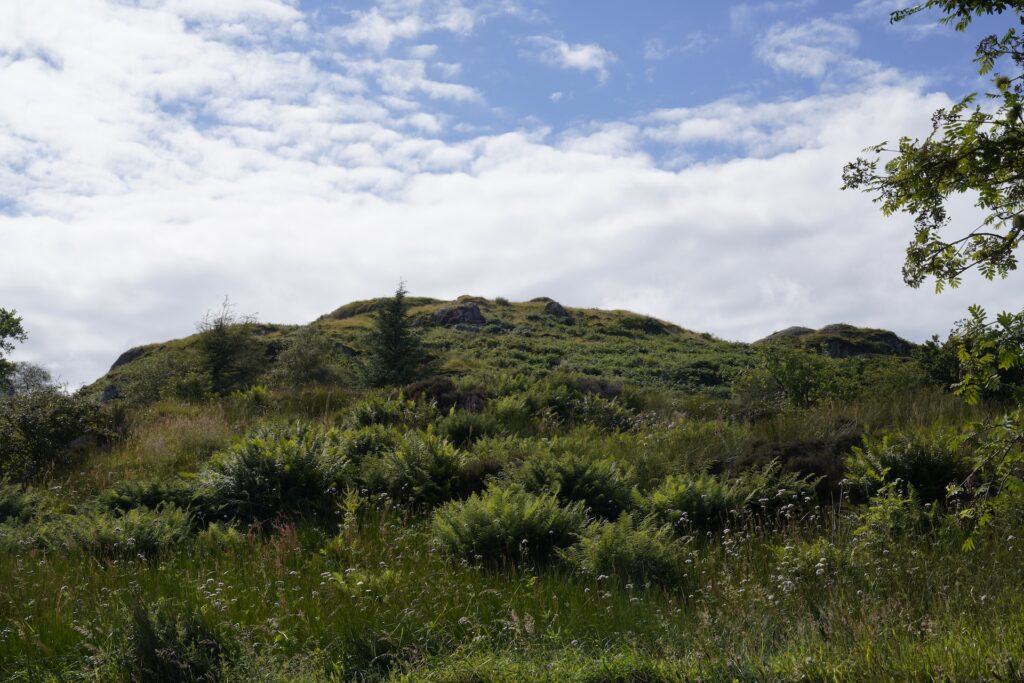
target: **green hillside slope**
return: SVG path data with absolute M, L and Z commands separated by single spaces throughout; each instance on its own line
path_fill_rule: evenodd
M 646 388 L 725 394 L 729 378 L 740 368 L 750 364 L 756 350 L 753 345 L 719 340 L 707 333 L 697 333 L 657 319 L 627 311 L 569 308 L 543 297 L 519 304 L 464 295 L 453 302 L 426 298 L 409 298 L 410 312 L 434 361 L 434 373 L 480 380 L 497 372 L 541 376 L 553 371 L 574 373 Z M 280 355 L 307 327 L 322 332 L 337 365 L 341 383 L 355 383 L 375 309 L 384 299 L 351 302 L 305 326 L 258 324 L 251 327 L 253 339 L 259 349 L 253 382 L 271 382 Z M 199 334 L 186 338 L 134 348 L 119 357 L 109 372 L 85 390 L 92 396 L 141 398 L 156 395 L 194 366 Z M 841 326 L 843 339 L 869 339 L 871 343 L 845 345 L 842 357 L 864 353 L 908 353 L 911 344 L 888 346 L 874 341 L 880 334 L 899 340 L 893 333 L 845 326 Z M 827 335 L 828 328 L 802 339 L 806 345 L 837 344 L 838 334 Z

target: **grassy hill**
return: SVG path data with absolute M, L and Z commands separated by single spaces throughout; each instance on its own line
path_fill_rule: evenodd
M 573 373 L 645 388 L 727 396 L 729 380 L 742 368 L 750 365 L 757 351 L 752 345 L 719 340 L 707 333 L 693 332 L 661 320 L 629 312 L 564 307 L 545 298 L 519 303 L 465 296 L 450 302 L 424 298 L 409 298 L 410 312 L 436 362 L 434 373 L 478 381 L 499 373 L 539 377 L 554 371 Z M 257 324 L 251 330 L 261 350 L 252 381 L 272 383 L 276 359 L 302 331 L 311 328 L 323 334 L 336 355 L 342 383 L 358 384 L 355 370 L 365 350 L 365 338 L 372 324 L 371 315 L 383 299 L 351 302 L 305 326 Z M 130 349 L 117 360 L 109 373 L 86 389 L 93 396 L 159 395 L 159 385 L 191 365 L 199 334 L 187 338 Z M 907 355 L 913 345 L 888 332 L 841 325 L 798 336 L 805 348 L 825 347 L 844 357 L 868 354 Z M 474 323 L 460 322 L 460 315 L 473 317 Z M 768 337 L 790 341 L 791 336 Z M 886 344 L 890 338 L 900 342 Z
M 735 680 L 1017 680 L 1024 667 L 1024 545 L 1020 544 L 1021 487 L 991 464 L 992 445 L 970 425 L 1000 415 L 1000 402 L 967 406 L 929 372 L 930 366 L 890 333 L 840 326 L 795 330 L 753 345 L 725 342 L 634 313 L 566 308 L 547 299 L 518 303 L 463 297 L 456 301 L 413 299 L 411 313 L 433 359 L 430 377 L 403 387 L 367 388 L 360 379 L 372 314 L 383 300 L 353 302 L 301 327 L 250 322 L 227 327 L 216 346 L 210 332 L 130 350 L 79 397 L 54 391 L 0 398 L 0 465 L 12 480 L 0 482 L 0 679 L 18 681 L 488 681 L 667 682 Z M 233 366 L 213 380 L 205 363 L 226 339 Z M 994 443 L 1005 453 L 1019 453 L 1020 443 Z

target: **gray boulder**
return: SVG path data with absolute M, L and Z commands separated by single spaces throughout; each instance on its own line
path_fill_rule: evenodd
M 449 327 L 468 325 L 482 325 L 487 322 L 476 303 L 472 302 L 464 302 L 444 307 L 434 312 L 431 319 L 434 324 Z

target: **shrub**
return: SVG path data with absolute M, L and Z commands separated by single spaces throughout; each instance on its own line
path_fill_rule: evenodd
M 734 395 L 742 403 L 756 410 L 774 406 L 806 408 L 826 400 L 849 398 L 855 389 L 841 372 L 838 362 L 825 356 L 775 343 L 759 346 L 757 362 L 738 376 L 734 381 L 732 387 Z
M 640 584 L 651 583 L 667 586 L 678 586 L 685 577 L 685 549 L 681 541 L 676 538 L 670 525 L 660 524 L 651 518 L 637 518 L 624 513 L 617 521 L 598 524 L 591 527 L 580 543 L 563 552 L 564 559 L 578 572 L 591 576 L 610 575 L 619 577 L 622 581 Z
M 495 298 L 495 304 L 501 306 L 506 306 L 510 305 L 510 301 L 506 298 L 501 296 Z
M 373 493 L 385 493 L 395 500 L 403 503 L 429 505 L 435 505 L 448 501 L 454 496 L 456 481 L 462 461 L 462 454 L 447 441 L 431 434 L 419 432 L 410 432 L 403 437 L 395 449 L 364 460 L 360 469 L 360 482 Z
M 198 336 L 194 344 L 202 359 L 203 374 L 207 375 L 213 391 L 223 396 L 235 390 L 245 388 L 260 371 L 265 362 L 263 351 L 255 336 L 256 322 L 251 316 L 237 316 L 231 303 L 225 298 L 220 311 L 207 313 L 197 324 Z
M 478 413 L 454 410 L 438 424 L 438 433 L 460 447 L 466 447 L 472 444 L 477 439 L 499 435 L 503 432 L 503 428 L 496 416 L 490 413 Z
M 433 524 L 434 537 L 439 544 L 452 554 L 494 566 L 524 562 L 543 564 L 551 561 L 559 549 L 567 548 L 579 540 L 587 520 L 583 505 L 578 503 L 563 507 L 552 494 L 535 495 L 517 487 L 501 487 L 493 485 L 481 494 L 473 494 L 467 501 L 450 503 L 435 513 Z
M 593 514 L 608 519 L 615 519 L 624 511 L 631 507 L 635 482 L 634 471 L 609 459 L 597 459 L 573 453 L 534 458 L 525 461 L 520 469 L 513 474 L 513 479 L 521 484 L 528 491 L 535 493 L 549 492 L 554 494 L 563 502 L 583 502 Z
M 262 428 L 215 457 L 200 474 L 199 492 L 205 508 L 214 515 L 246 522 L 264 522 L 282 515 L 325 517 L 333 514 L 336 493 L 347 482 L 351 472 L 351 464 L 344 455 L 338 433 L 298 424 L 285 428 Z
M 78 395 L 69 395 L 54 387 L 41 390 L 0 399 L 0 477 L 20 481 L 36 478 L 52 472 L 68 464 L 72 460 L 78 444 L 97 441 L 109 435 L 109 416 L 100 406 Z
M 236 648 L 224 632 L 216 628 L 199 612 L 161 599 L 153 605 L 136 604 L 132 611 L 127 647 L 121 665 L 125 675 L 132 680 L 143 680 L 161 683 L 175 683 L 183 681 L 213 682 L 225 679 L 226 664 L 231 660 Z
M 398 448 L 402 440 L 401 435 L 394 430 L 375 424 L 370 426 L 344 432 L 341 441 L 344 454 L 355 464 L 361 463 L 365 458 L 390 452 Z
M 275 360 L 273 372 L 274 380 L 278 385 L 288 387 L 299 387 L 329 383 L 337 379 L 339 375 L 336 362 L 337 353 L 334 348 L 329 337 L 319 328 L 310 325 L 298 329 L 291 337 L 288 343 Z
M 776 462 L 766 467 L 748 471 L 737 477 L 718 476 L 705 473 L 697 476 L 679 475 L 670 476 L 658 487 L 639 499 L 644 510 L 666 523 L 673 524 L 678 531 L 685 533 L 691 530 L 707 530 L 720 527 L 746 516 L 758 516 L 767 519 L 786 514 L 803 506 L 812 496 L 816 480 L 810 477 L 781 471 Z
M 680 531 L 685 533 L 693 528 L 702 529 L 714 528 L 722 525 L 745 508 L 754 495 L 736 479 L 731 481 L 708 474 L 702 474 L 697 476 L 679 475 L 670 476 L 658 487 L 649 493 L 642 501 L 643 509 L 664 522 L 672 524 Z
M 0 481 L 0 524 L 10 521 L 19 522 L 26 522 L 34 516 L 38 502 L 37 497 L 26 491 L 20 486 L 6 482 Z
M 109 509 L 123 512 L 138 508 L 154 510 L 170 505 L 184 509 L 192 506 L 195 489 L 193 482 L 183 479 L 175 478 L 170 480 L 131 480 L 119 482 L 99 496 L 101 500 Z
M 608 432 L 627 431 L 633 427 L 635 420 L 635 415 L 622 404 L 615 399 L 610 400 L 594 394 L 585 394 L 577 400 L 573 409 L 573 418 L 575 422 L 593 425 L 599 429 Z
M 951 444 L 949 438 L 940 434 L 930 435 L 897 434 L 885 434 L 881 439 L 866 438 L 862 447 L 855 447 L 852 454 L 846 460 L 847 477 L 853 484 L 855 493 L 863 499 L 875 494 L 885 482 L 902 482 L 911 486 L 923 503 L 945 500 L 949 484 L 961 484 L 972 473 L 972 464 L 957 447 Z
M 345 420 L 346 426 L 353 428 L 367 427 L 373 425 L 395 426 L 413 429 L 424 428 L 437 420 L 440 416 L 435 405 L 431 402 L 406 400 L 400 392 L 396 399 L 377 395 L 353 407 Z
M 153 554 L 176 545 L 186 538 L 192 524 L 188 512 L 172 506 L 167 506 L 157 510 L 139 508 L 120 514 L 94 508 L 86 508 L 74 514 L 61 515 L 40 525 L 35 531 L 35 542 L 45 548 L 87 552 L 102 556 L 121 554 Z

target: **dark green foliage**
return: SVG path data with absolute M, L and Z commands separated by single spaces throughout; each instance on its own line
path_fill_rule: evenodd
M 14 342 L 24 342 L 27 337 L 22 324 L 22 318 L 18 316 L 16 311 L 0 308 L 0 393 L 4 393 L 7 389 L 8 376 L 13 372 L 15 365 L 5 357 L 14 349 Z
M 788 406 L 798 408 L 806 408 L 823 401 L 848 399 L 856 390 L 848 378 L 843 375 L 837 361 L 819 354 L 779 344 L 766 344 L 758 348 L 757 362 L 739 375 L 733 384 L 733 393 L 739 401 L 752 407 Z
M 445 440 L 429 433 L 419 432 L 409 432 L 401 440 L 396 448 L 364 459 L 359 469 L 359 478 L 362 485 L 373 493 L 383 493 L 399 503 L 434 506 L 444 503 L 454 497 L 463 454 Z
M 522 563 L 545 564 L 552 560 L 558 550 L 571 546 L 581 538 L 587 520 L 582 503 L 562 507 L 556 497 L 550 494 L 535 495 L 517 487 L 505 487 L 493 485 L 481 494 L 474 494 L 464 502 L 450 503 L 435 513 L 433 526 L 435 538 L 442 547 L 452 554 L 493 566 Z
M 607 458 L 596 458 L 574 453 L 567 453 L 559 455 L 537 456 L 526 461 L 511 477 L 529 491 L 535 493 L 549 492 L 555 494 L 564 503 L 581 502 L 594 514 L 606 519 L 616 519 L 622 512 L 631 508 L 636 478 L 631 469 Z
M 475 441 L 482 438 L 502 435 L 504 431 L 502 424 L 494 414 L 489 412 L 480 413 L 454 410 L 438 423 L 438 433 L 459 447 L 468 447 Z
M 215 393 L 223 395 L 248 386 L 262 368 L 265 356 L 254 335 L 256 328 L 255 320 L 249 317 L 240 317 L 235 314 L 233 307 L 226 298 L 220 311 L 216 313 L 208 312 L 197 325 L 199 335 L 196 344 L 202 358 L 204 371 L 209 378 L 209 385 Z M 190 391 L 195 391 L 205 380 L 198 378 L 188 385 Z
M 960 365 L 958 357 L 956 340 L 951 337 L 944 342 L 935 334 L 931 339 L 916 348 L 914 352 L 914 356 L 928 377 L 946 390 L 951 390 L 954 384 L 960 381 Z
M 325 431 L 311 426 L 298 424 L 285 428 L 261 428 L 223 452 L 219 453 L 200 474 L 198 492 L 208 513 L 212 516 L 244 522 L 264 523 L 280 516 L 295 515 L 314 518 L 329 518 L 334 516 L 336 495 L 350 479 L 352 472 L 351 462 L 345 457 L 341 436 L 335 431 Z
M 613 522 L 606 522 L 592 526 L 580 543 L 563 552 L 564 559 L 579 572 L 591 578 L 603 575 L 617 576 L 624 583 L 644 584 L 652 583 L 668 587 L 677 587 L 686 579 L 685 564 L 686 547 L 676 536 L 671 525 L 660 523 L 651 518 L 635 517 L 629 514 L 624 514 Z
M 138 508 L 156 510 L 169 505 L 185 510 L 194 504 L 195 490 L 195 482 L 185 479 L 177 478 L 168 480 L 129 480 L 120 482 L 101 495 L 101 500 L 109 509 L 124 512 Z
M 24 522 L 34 517 L 38 504 L 37 497 L 31 493 L 24 490 L 23 487 L 0 480 L 0 524 L 7 522 Z
M 400 393 L 396 398 L 388 397 L 377 394 L 354 406 L 344 420 L 346 427 L 359 428 L 377 425 L 412 429 L 425 428 L 438 419 L 440 415 L 435 405 L 431 402 L 407 400 Z
M 767 522 L 781 515 L 786 516 L 806 507 L 813 492 L 815 480 L 797 474 L 781 472 L 777 463 L 762 469 L 754 469 L 733 477 L 707 474 L 670 476 L 659 486 L 644 496 L 638 496 L 638 501 L 643 509 L 664 523 L 672 524 L 680 534 L 717 529 L 757 517 Z
M 342 446 L 345 456 L 356 464 L 361 463 L 365 458 L 379 455 L 396 450 L 402 442 L 402 435 L 394 429 L 390 429 L 380 424 L 374 424 L 344 432 L 342 438 Z
M 166 506 L 156 510 L 138 508 L 120 514 L 96 507 L 83 508 L 72 514 L 59 515 L 30 526 L 26 536 L 36 545 L 47 549 L 86 553 L 103 557 L 152 555 L 178 545 L 186 539 L 191 528 L 191 520 L 188 512 L 171 506 Z
M 435 376 L 407 385 L 402 393 L 411 400 L 435 403 L 440 410 L 446 413 L 453 409 L 476 411 L 483 409 L 485 402 L 485 398 L 482 392 L 476 389 L 457 386 L 450 377 Z
M 212 683 L 225 680 L 225 672 L 237 647 L 223 631 L 215 627 L 197 609 L 161 600 L 151 606 L 137 602 L 132 609 L 127 649 L 121 662 L 124 674 L 133 681 L 151 681 L 155 683 Z
M 973 463 L 964 449 L 957 448 L 949 435 L 896 433 L 885 435 L 877 439 L 865 438 L 863 446 L 853 449 L 853 454 L 846 459 L 847 477 L 852 483 L 853 493 L 863 499 L 878 492 L 886 482 L 899 482 L 911 486 L 923 503 L 946 501 L 948 486 L 965 484 L 973 469 Z
M 367 339 L 368 356 L 366 370 L 367 381 L 373 386 L 397 386 L 407 384 L 419 378 L 426 370 L 427 356 L 418 331 L 413 327 L 407 314 L 406 291 L 403 283 L 396 289 L 394 297 L 376 310 L 373 317 L 374 327 Z
M 336 353 L 330 339 L 320 328 L 311 325 L 299 328 L 290 338 L 283 350 L 276 357 L 273 373 L 275 381 L 282 386 L 295 387 L 329 383 L 337 380 L 339 376 Z
M 109 434 L 109 414 L 95 403 L 79 395 L 69 395 L 53 387 L 0 399 L 0 477 L 8 477 L 19 482 L 33 479 L 58 470 L 73 461 L 77 446 L 105 439 Z

